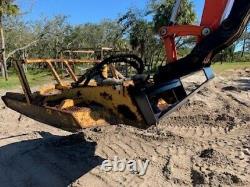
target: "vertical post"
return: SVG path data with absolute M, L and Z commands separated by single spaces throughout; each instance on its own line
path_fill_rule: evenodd
M 32 100 L 32 93 L 30 87 L 28 83 L 27 78 L 24 72 L 23 68 L 22 63 L 19 62 L 21 61 L 15 61 L 15 67 L 17 71 L 18 77 L 21 83 L 22 88 L 25 95 L 26 100 L 28 104 L 31 104 Z
M 103 61 L 104 57 L 104 51 L 102 47 L 101 49 L 101 61 Z
M 3 24 L 3 13 L 4 12 L 0 11 L 0 59 L 2 74 L 7 81 L 8 79 L 8 75 L 6 62 L 6 58 L 5 43 L 4 33 Z M 0 0 L 0 7 L 3 8 L 3 0 Z

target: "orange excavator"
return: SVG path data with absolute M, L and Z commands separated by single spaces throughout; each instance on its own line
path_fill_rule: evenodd
M 68 69 L 74 79 L 70 84 L 60 85 L 55 85 L 53 88 L 45 89 L 32 93 L 22 67 L 22 63 L 30 63 L 27 61 L 16 61 L 16 68 L 23 88 L 24 94 L 18 93 L 7 93 L 2 99 L 8 107 L 22 114 L 41 122 L 69 131 L 75 131 L 86 128 L 112 124 L 122 123 L 136 127 L 145 129 L 158 123 L 161 118 L 166 116 L 181 106 L 194 94 L 215 77 L 210 66 L 214 56 L 237 40 L 240 37 L 249 21 L 250 11 L 250 0 L 206 0 L 200 25 L 176 25 L 176 19 L 180 10 L 181 0 L 176 0 L 169 25 L 165 26 L 160 29 L 160 34 L 165 46 L 167 64 L 159 67 L 155 75 L 151 76 L 144 73 L 144 62 L 138 56 L 131 54 L 125 54 L 110 56 L 88 70 L 82 76 L 76 77 L 70 67 L 70 63 L 66 63 Z M 175 39 L 182 36 L 193 36 L 197 38 L 197 42 L 190 54 L 178 60 Z M 185 87 L 184 79 L 196 72 L 200 72 L 204 78 L 202 82 L 191 91 Z M 128 77 L 122 75 L 116 68 L 119 64 L 128 66 L 134 69 L 135 75 Z M 54 69 L 52 74 L 57 75 Z M 47 62 L 51 66 L 51 62 Z

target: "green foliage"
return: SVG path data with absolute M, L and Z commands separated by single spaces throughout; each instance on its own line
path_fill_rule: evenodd
M 34 40 L 39 38 L 39 42 L 35 45 L 37 46 L 30 48 L 27 52 L 28 57 L 33 57 L 44 58 L 49 57 L 54 58 L 58 58 L 60 54 L 63 50 L 67 48 L 67 42 L 66 44 L 67 38 L 70 34 L 71 30 L 71 26 L 67 23 L 67 17 L 65 16 L 56 16 L 51 20 L 47 21 L 47 20 L 40 22 L 35 23 L 33 26 L 33 33 L 31 30 L 31 37 L 33 34 Z
M 7 16 L 13 15 L 17 15 L 19 12 L 19 8 L 16 4 L 15 5 L 13 0 L 12 0 L 2 0 L 2 5 L 0 7 L 0 14 L 5 15 L 9 15 Z
M 67 39 L 70 45 L 68 46 L 71 48 L 77 49 L 82 48 L 99 48 L 104 46 L 107 47 L 116 47 L 117 43 L 117 42 L 121 42 L 121 28 L 115 21 L 105 20 L 98 24 L 94 24 L 88 23 L 83 25 L 79 25 L 75 27 L 72 28 L 70 35 Z
M 152 14 L 153 16 L 153 18 L 154 28 L 157 33 L 161 27 L 164 26 L 168 26 L 170 23 L 170 19 L 172 12 L 173 7 L 175 2 L 175 0 L 151 0 L 149 5 L 149 9 L 148 14 Z M 193 8 L 194 7 L 192 2 L 188 0 L 183 0 L 181 6 L 181 8 L 177 17 L 177 23 L 180 24 L 189 24 L 194 22 L 196 18 L 196 16 L 195 12 Z
M 241 37 L 232 45 L 227 48 L 221 52 L 222 53 L 217 54 L 213 60 L 215 62 L 221 62 L 226 61 L 231 62 L 235 61 L 240 62 L 249 62 L 250 60 L 250 31 L 249 27 L 250 25 L 248 25 Z
M 20 41 L 17 45 L 25 45 L 30 42 L 39 39 L 39 42 L 25 50 L 26 57 L 33 58 L 35 57 L 40 58 L 58 58 L 62 55 L 64 51 L 71 50 L 81 50 L 87 48 L 98 48 L 103 47 L 122 48 L 126 46 L 122 37 L 121 36 L 121 29 L 118 24 L 114 21 L 106 20 L 98 24 L 93 24 L 89 23 L 82 25 L 78 25 L 74 26 L 70 25 L 67 21 L 67 17 L 63 16 L 57 16 L 50 20 L 46 20 L 38 22 L 31 24 L 24 29 L 22 23 L 16 24 L 13 31 L 9 34 L 11 38 L 11 33 L 17 34 L 20 30 L 24 30 L 27 34 L 26 42 L 19 39 L 16 41 Z M 11 41 L 8 45 L 11 49 L 13 43 L 11 39 L 6 42 Z M 20 33 L 21 38 L 25 36 L 26 34 Z
M 150 0 L 146 11 L 131 9 L 117 20 L 104 20 L 99 23 L 88 23 L 80 25 L 71 25 L 67 20 L 67 16 L 56 16 L 48 21 L 47 19 L 33 22 L 24 22 L 23 17 L 9 16 L 5 16 L 9 19 L 4 19 L 4 28 L 6 40 L 6 50 L 7 54 L 33 42 L 33 44 L 15 54 L 15 58 L 60 58 L 64 51 L 69 50 L 81 50 L 87 48 L 91 48 L 110 47 L 122 51 L 129 51 L 138 55 L 143 59 L 150 70 L 156 69 L 156 67 L 165 62 L 165 57 L 163 44 L 157 32 L 160 27 L 169 24 L 169 19 L 171 15 L 174 2 L 174 0 Z M 221 55 L 216 57 L 215 61 L 233 61 L 243 59 L 249 62 L 250 38 L 249 31 L 248 30 L 236 44 L 222 52 Z M 189 24 L 195 22 L 196 15 L 193 9 L 193 3 L 188 0 L 183 0 L 181 9 L 177 19 L 179 24 Z M 185 57 L 192 49 L 195 42 L 194 38 L 189 37 L 176 39 L 179 57 Z M 13 1 L 6 1 L 1 10 L 5 15 L 15 15 L 19 10 Z M 243 42 L 245 41 L 245 45 L 244 58 L 240 52 L 237 53 L 234 51 L 243 50 Z M 152 16 L 152 20 L 148 20 L 148 15 Z M 11 66 L 10 59 L 7 63 Z M 38 65 L 34 67 L 43 67 Z
M 117 21 L 122 25 L 124 35 L 129 37 L 130 44 L 132 49 L 134 53 L 139 54 L 150 68 L 148 69 L 154 69 L 154 67 L 160 64 L 164 61 L 165 57 L 162 43 L 160 38 L 157 33 L 160 27 L 165 26 L 169 24 L 170 17 L 172 13 L 173 6 L 175 1 L 173 0 L 151 0 L 149 4 L 148 9 L 146 12 L 131 9 Z M 193 6 L 192 2 L 186 0 L 182 1 L 181 10 L 179 14 L 177 19 L 179 24 L 186 24 L 191 23 L 195 20 L 196 16 L 193 10 Z M 190 48 L 190 43 L 193 43 L 193 38 L 179 38 L 177 43 L 177 47 L 182 49 L 180 53 L 182 57 L 185 56 L 184 52 L 191 51 L 186 48 Z M 149 21 L 144 17 L 149 15 L 153 15 L 153 22 Z
M 153 62 L 158 63 L 158 61 L 162 61 L 163 53 L 163 46 L 161 42 L 161 40 L 159 36 L 155 35 L 153 25 L 151 22 L 149 22 L 144 18 L 143 13 L 141 13 L 136 10 L 129 10 L 128 12 L 121 17 L 118 21 L 121 26 L 122 26 L 123 30 L 123 34 L 129 38 L 129 43 L 131 47 L 132 52 L 140 56 L 148 67 L 148 71 L 153 69 Z
M 16 49 L 22 47 L 27 44 L 34 40 L 35 40 L 35 33 L 31 32 L 31 29 L 27 23 L 26 23 L 19 18 L 17 17 L 13 17 L 4 21 L 4 26 L 6 45 L 6 50 L 7 54 Z

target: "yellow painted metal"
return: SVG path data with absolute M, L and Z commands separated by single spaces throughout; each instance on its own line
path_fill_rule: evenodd
M 69 87 L 71 87 L 69 83 L 65 82 L 63 82 L 62 85 L 58 84 L 55 85 L 55 89 L 60 90 L 67 90 L 71 88 Z
M 117 74 L 116 73 L 117 71 L 113 64 L 109 64 L 108 68 L 110 69 L 111 73 L 113 78 L 118 79 L 119 78 Z
M 60 90 L 56 90 L 56 86 L 51 84 L 52 85 L 47 85 L 40 88 L 38 92 L 39 95 L 45 95 L 50 94 L 56 91 L 58 92 Z
M 103 106 L 105 110 L 107 110 L 119 118 L 124 119 L 127 117 L 124 113 L 128 112 L 128 115 L 133 114 L 135 118 L 126 120 L 133 120 L 143 124 L 143 120 L 135 104 L 131 98 L 128 91 L 128 86 L 120 86 L 120 88 L 115 88 L 112 86 L 89 86 L 87 87 L 83 87 L 70 89 L 62 91 L 62 93 L 46 97 L 44 103 L 55 103 L 55 106 L 59 102 L 64 104 L 69 103 L 69 99 L 71 100 L 70 102 L 71 106 L 74 100 L 74 105 L 83 106 L 87 106 L 93 103 Z M 120 108 L 126 108 L 127 111 L 122 112 Z M 76 117 L 80 115 L 75 115 Z M 107 117 L 110 118 L 110 116 Z
M 86 59 L 27 59 L 23 62 L 27 64 L 42 63 L 46 63 L 51 71 L 57 83 L 57 85 L 55 85 L 55 88 L 59 90 L 65 90 L 70 88 L 69 84 L 62 80 L 59 75 L 55 68 L 54 69 L 53 63 L 58 63 L 56 62 L 63 63 L 68 71 L 68 72 L 74 82 L 78 81 L 78 79 L 70 65 L 70 63 L 100 63 L 101 61 L 92 60 Z M 106 70 L 106 74 L 105 74 L 108 78 L 108 70 Z
M 46 107 L 38 105 L 33 104 L 29 104 L 24 100 L 20 99 L 17 99 L 17 94 L 12 94 L 15 96 L 9 96 L 8 94 L 2 98 L 6 105 L 7 106 L 12 109 L 16 111 L 33 119 L 52 126 L 65 130 L 70 131 L 76 131 L 82 128 L 74 117 L 73 118 L 71 113 L 66 111 L 61 111 L 51 107 Z M 20 94 L 18 97 L 22 97 L 25 98 L 23 97 L 25 96 Z
M 25 98 L 27 94 L 9 93 L 4 96 L 3 99 L 6 105 L 10 108 L 33 119 L 65 130 L 74 131 L 83 128 L 87 128 L 123 122 L 134 126 L 143 128 L 144 124 L 144 120 L 130 95 L 130 89 L 134 86 L 133 81 L 125 81 L 123 85 L 111 86 L 97 86 L 96 80 L 91 80 L 88 86 L 84 86 L 75 88 L 72 88 L 70 82 L 66 82 L 62 80 L 52 64 L 55 62 L 61 62 L 65 64 L 73 80 L 77 82 L 77 78 L 70 66 L 69 63 L 73 62 L 74 64 L 78 60 L 48 59 L 29 59 L 24 62 L 28 64 L 35 63 L 47 63 L 53 74 L 57 82 L 57 85 L 48 85 L 42 88 L 37 92 L 28 94 L 32 97 L 28 102 Z M 107 78 L 108 78 L 110 70 L 114 78 L 121 78 L 118 72 L 113 65 L 105 66 L 102 73 Z
M 105 65 L 102 70 L 102 75 L 104 78 L 108 78 L 108 67 L 109 66 Z
M 63 101 L 62 101 L 59 107 L 59 109 L 63 110 L 64 109 L 70 108 L 75 106 L 74 102 L 75 101 L 71 99 L 67 99 Z
M 142 127 L 145 125 L 142 117 L 130 95 L 129 89 L 134 86 L 132 81 L 125 81 L 123 85 L 111 86 L 97 86 L 97 83 L 93 80 L 90 81 L 89 86 L 84 86 L 76 88 L 72 88 L 70 83 L 62 81 L 55 69 L 52 63 L 58 61 L 51 59 L 35 59 L 31 60 L 26 60 L 26 63 L 40 63 L 42 62 L 47 63 L 53 74 L 58 84 L 44 87 L 39 91 L 32 94 L 30 92 L 30 97 L 32 97 L 32 101 L 27 102 L 24 94 L 18 94 L 12 93 L 6 94 L 3 99 L 7 106 L 18 112 L 38 121 L 66 130 L 73 131 L 77 129 L 100 126 L 122 122 L 133 125 L 137 127 Z M 117 78 L 119 72 L 111 65 L 109 66 L 105 66 L 102 73 L 107 78 L 110 70 L 113 76 Z M 66 66 L 74 81 L 78 80 L 70 66 L 68 61 L 60 59 Z
M 87 87 L 73 88 L 61 91 L 57 94 L 50 95 L 50 94 L 43 91 L 43 95 L 33 95 L 35 99 L 34 103 L 28 104 L 25 100 L 25 96 L 22 94 L 10 94 L 14 96 L 8 96 L 8 94 L 3 98 L 7 106 L 18 112 L 38 121 L 69 131 L 74 131 L 78 129 L 102 126 L 110 124 L 124 123 L 130 125 L 143 128 L 145 124 L 143 119 L 135 104 L 128 93 L 129 86 L 122 86 L 119 88 L 115 88 L 111 86 L 89 86 Z M 50 92 L 57 92 L 49 89 L 47 90 Z
M 88 128 L 100 126 L 104 126 L 110 124 L 105 118 L 107 118 L 108 115 L 110 118 L 110 113 L 106 113 L 108 112 L 104 110 L 102 111 L 98 111 L 92 110 L 89 108 L 79 108 L 81 109 L 76 109 L 76 110 L 72 112 L 72 114 L 75 119 L 82 128 Z
M 87 63 L 98 63 L 102 62 L 100 60 L 90 59 L 27 59 L 23 62 L 25 62 L 25 64 L 31 64 L 42 63 L 46 63 L 47 61 L 54 62 L 64 62 L 62 61 L 66 60 L 71 63 L 77 63 L 81 64 L 82 62 L 82 64 Z

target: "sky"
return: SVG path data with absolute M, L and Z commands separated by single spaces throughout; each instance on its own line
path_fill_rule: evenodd
M 18 4 L 21 8 L 23 12 L 27 13 L 24 18 L 28 21 L 33 21 L 41 19 L 46 17 L 50 18 L 57 15 L 64 15 L 68 16 L 68 19 L 71 24 L 81 24 L 89 22 L 93 23 L 97 23 L 105 19 L 113 19 L 117 18 L 120 14 L 125 13 L 128 8 L 135 7 L 141 9 L 145 9 L 147 4 L 148 0 L 16 0 Z M 195 5 L 195 9 L 199 17 L 201 16 L 202 8 L 203 10 L 204 0 L 193 0 Z

